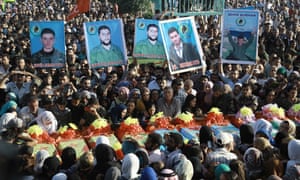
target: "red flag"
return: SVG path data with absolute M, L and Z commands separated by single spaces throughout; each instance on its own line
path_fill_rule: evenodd
M 73 9 L 68 16 L 66 20 L 68 21 L 70 20 L 79 14 L 82 13 L 88 12 L 90 8 L 90 0 L 77 0 L 77 4 L 75 5 Z

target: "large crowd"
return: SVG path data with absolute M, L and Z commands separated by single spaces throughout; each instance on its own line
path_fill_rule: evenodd
M 214 135 L 210 127 L 202 126 L 199 132 L 199 140 L 184 143 L 182 136 L 177 133 L 170 133 L 162 137 L 155 133 L 150 133 L 143 147 L 131 140 L 122 147 L 125 157 L 121 160 L 117 160 L 115 153 L 105 136 L 101 136 L 95 148 L 78 158 L 73 147 L 64 148 L 59 158 L 42 150 L 33 155 L 33 146 L 37 143 L 26 134 L 25 129 L 32 125 L 37 124 L 50 134 L 55 132 L 62 126 L 74 123 L 81 129 L 89 126 L 95 119 L 104 118 L 109 121 L 113 130 L 118 129 L 121 122 L 128 117 L 137 118 L 144 129 L 151 116 L 158 112 L 163 112 L 166 117 L 174 118 L 182 112 L 190 112 L 197 118 L 202 119 L 212 107 L 218 107 L 223 114 L 235 114 L 245 105 L 258 113 L 264 105 L 276 104 L 287 111 L 294 105 L 300 103 L 299 93 L 300 83 L 300 3 L 296 0 L 283 1 L 267 0 L 225 1 L 225 8 L 236 8 L 252 6 L 260 11 L 260 18 L 257 63 L 253 65 L 223 64 L 219 57 L 221 36 L 221 16 L 194 16 L 207 67 L 197 70 L 171 75 L 166 62 L 159 65 L 150 63 L 141 64 L 135 59 L 127 65 L 91 69 L 87 59 L 83 26 L 83 22 L 123 18 L 128 57 L 132 55 L 134 38 L 134 27 L 135 18 L 141 18 L 143 14 L 139 11 L 135 14 L 121 14 L 118 10 L 118 6 L 108 1 L 92 0 L 89 12 L 81 14 L 65 23 L 66 68 L 35 69 L 31 61 L 29 30 L 29 21 L 44 21 L 65 20 L 76 3 L 70 0 L 49 0 L 44 2 L 31 0 L 18 1 L 11 3 L 7 3 L 5 9 L 0 10 L 0 129 L 1 133 L 0 152 L 0 179 L 154 179 L 260 179 L 300 179 L 300 155 L 297 149 L 300 149 L 299 131 L 296 120 L 282 120 L 276 134 L 271 134 L 272 124 L 264 119 L 258 119 L 254 125 L 244 124 L 240 127 L 239 139 L 223 131 Z M 155 18 L 164 19 L 178 18 L 169 16 L 160 16 L 156 14 Z

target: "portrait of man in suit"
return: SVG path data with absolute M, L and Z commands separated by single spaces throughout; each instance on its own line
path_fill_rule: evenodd
M 183 69 L 190 67 L 194 65 L 200 64 L 200 56 L 199 52 L 194 44 L 190 43 L 187 43 L 183 41 L 177 28 L 171 26 L 168 30 L 168 36 L 170 40 L 171 44 L 168 51 L 170 61 L 172 69 L 174 70 Z

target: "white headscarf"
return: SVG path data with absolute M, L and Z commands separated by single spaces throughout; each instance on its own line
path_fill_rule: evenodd
M 45 159 L 49 157 L 50 156 L 48 151 L 41 149 L 43 150 L 41 150 L 36 153 L 35 160 L 34 171 L 38 173 L 41 173 L 42 171 L 42 169 Z
M 103 135 L 101 135 L 97 138 L 96 142 L 96 146 L 99 144 L 105 144 L 111 146 L 110 142 L 108 137 Z
M 139 177 L 139 174 L 138 174 L 140 163 L 138 158 L 135 154 L 131 153 L 127 153 L 129 154 L 126 154 L 123 160 L 122 166 L 121 171 L 122 169 L 122 177 L 126 178 L 127 179 L 133 179 Z
M 48 111 L 45 111 L 43 112 L 35 119 L 37 123 L 42 129 L 46 131 L 50 134 L 54 133 L 55 131 L 56 133 L 57 127 L 57 121 L 55 117 L 52 112 Z
M 296 139 L 294 139 L 290 141 L 288 145 L 288 155 L 290 159 L 287 164 L 286 170 L 287 169 L 291 166 L 293 166 L 297 164 L 300 164 L 300 150 L 299 152 L 300 146 L 300 140 Z

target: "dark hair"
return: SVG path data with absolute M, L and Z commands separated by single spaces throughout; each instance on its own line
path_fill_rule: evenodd
M 52 29 L 48 28 L 44 28 L 41 32 L 41 37 L 45 34 L 53 34 L 51 35 L 55 36 L 55 33 Z
M 149 24 L 147 27 L 147 31 L 152 27 L 154 27 L 158 29 L 158 26 L 155 24 Z
M 151 141 L 151 143 L 156 144 L 159 146 L 163 143 L 161 135 L 160 135 L 157 133 L 152 133 L 148 135 L 148 139 L 152 140 Z
M 67 105 L 67 101 L 66 98 L 65 98 L 61 96 L 59 97 L 55 100 L 55 104 L 56 103 L 59 105 Z
M 62 163 L 61 168 L 63 169 L 67 169 L 71 167 L 71 166 L 75 164 L 76 160 L 76 152 L 74 148 L 70 147 L 65 147 L 67 148 L 64 148 L 61 155 Z
M 101 30 L 107 29 L 108 31 L 109 29 L 109 33 L 111 31 L 109 27 L 105 25 L 103 25 L 99 27 L 98 30 L 98 36 L 100 34 Z
M 174 141 L 174 142 L 178 148 L 182 148 L 184 144 L 183 138 L 181 134 L 173 132 L 170 132 L 169 135 L 169 137 L 173 139 Z
M 172 27 L 168 29 L 168 35 L 174 32 L 175 32 L 179 33 L 177 29 L 178 28 Z

